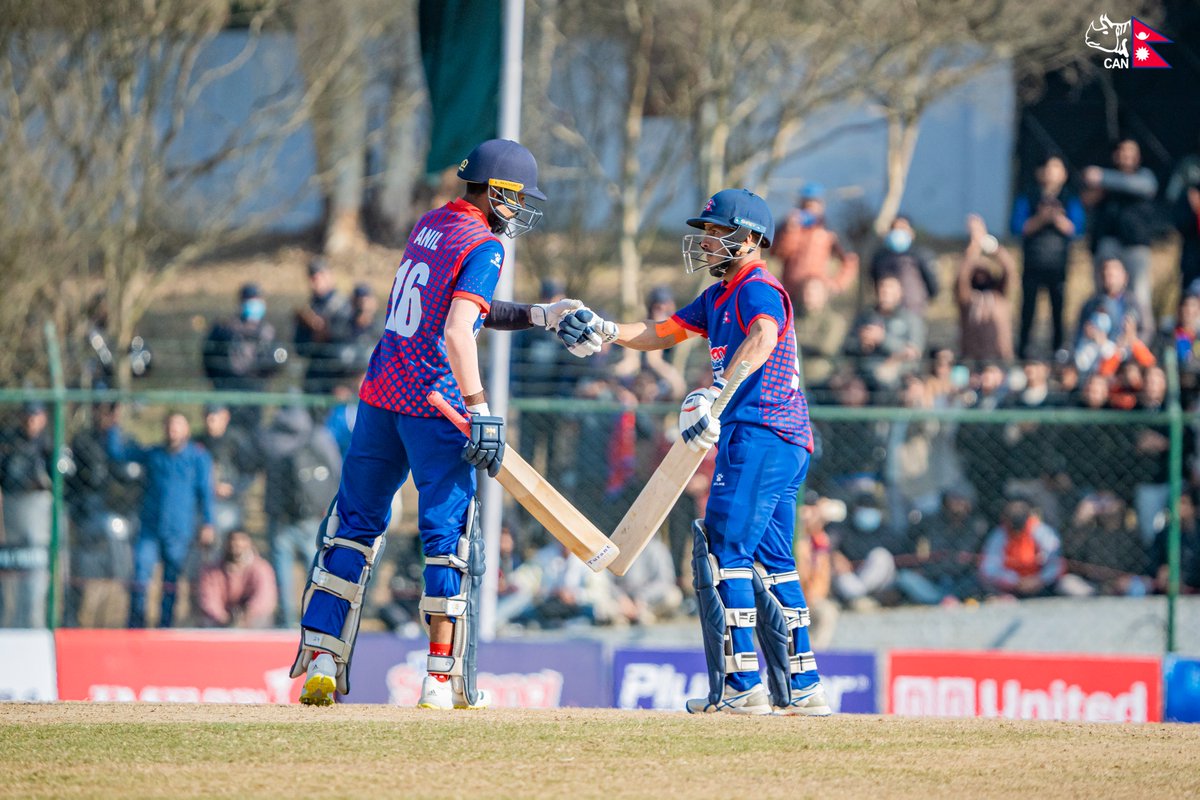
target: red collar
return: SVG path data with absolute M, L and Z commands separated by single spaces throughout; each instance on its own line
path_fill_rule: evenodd
M 726 283 L 716 301 L 716 305 L 720 305 L 727 300 L 738 287 L 748 279 L 750 275 L 760 268 L 765 268 L 766 264 L 761 260 L 755 260 L 746 265 L 741 271 L 739 271 L 732 281 Z
M 477 207 L 463 198 L 458 198 L 446 204 L 445 208 L 450 211 L 464 214 L 473 215 L 487 226 L 487 220 L 486 215 Z

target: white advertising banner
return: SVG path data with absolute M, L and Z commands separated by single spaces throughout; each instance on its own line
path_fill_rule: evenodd
M 31 701 L 51 702 L 58 699 L 53 636 L 49 630 L 0 630 L 0 688 L 0 702 Z

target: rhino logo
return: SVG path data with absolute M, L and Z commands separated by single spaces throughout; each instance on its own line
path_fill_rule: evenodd
M 1129 55 L 1129 35 L 1131 27 L 1131 19 L 1121 23 L 1113 23 L 1106 14 L 1102 14 L 1098 22 L 1092 20 L 1085 34 L 1085 42 L 1089 47 L 1128 59 Z

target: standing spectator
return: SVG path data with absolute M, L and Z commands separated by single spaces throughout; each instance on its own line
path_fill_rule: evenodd
M 1200 176 L 1194 176 L 1194 182 L 1185 187 L 1173 205 L 1173 221 L 1182 238 L 1182 246 L 1180 258 L 1180 268 L 1181 286 L 1187 287 L 1200 277 Z
M 1005 503 L 999 524 L 984 540 L 981 556 L 979 577 L 984 589 L 990 593 L 1011 595 L 1021 598 L 1051 595 L 1057 588 L 1064 573 L 1060 539 L 1057 533 L 1037 517 L 1028 501 L 1021 499 L 1010 499 Z
M 1141 166 L 1141 153 L 1139 143 L 1127 137 L 1118 142 L 1113 153 L 1114 170 L 1089 165 L 1083 172 L 1084 200 L 1094 208 L 1094 222 L 1092 230 L 1092 244 L 1095 261 L 1096 282 L 1100 284 L 1102 270 L 1109 259 L 1120 259 L 1128 273 L 1128 280 L 1143 316 L 1139 321 L 1139 328 L 1143 336 L 1149 336 L 1153 331 L 1149 314 L 1151 306 L 1150 246 L 1155 220 L 1153 200 L 1158 188 L 1157 178 L 1151 170 Z
M 938 293 L 939 285 L 934 266 L 934 255 L 925 248 L 913 246 L 915 234 L 910 220 L 905 215 L 898 215 L 892 223 L 891 227 L 882 244 L 873 257 L 870 267 L 870 276 L 877 293 L 882 279 L 886 277 L 894 277 L 900 282 L 902 303 L 905 309 L 919 317 L 923 316 L 929 303 Z
M 217 535 L 221 537 L 244 524 L 244 506 L 245 496 L 257 473 L 259 458 L 255 444 L 244 430 L 230 427 L 231 413 L 226 405 L 211 404 L 204 407 L 204 432 L 196 438 L 195 442 L 206 450 L 213 462 L 214 528 Z
M 875 307 L 860 314 L 846 342 L 845 353 L 859 359 L 859 371 L 865 375 L 875 388 L 896 389 L 899 385 L 901 377 L 917 368 L 920 355 L 924 351 L 926 330 L 923 319 L 902 305 L 902 291 L 900 278 L 886 274 L 878 280 L 876 287 L 877 300 Z
M 113 406 L 97 403 L 91 410 L 90 424 L 76 433 L 70 444 L 76 469 L 66 476 L 66 497 L 72 532 L 70 581 L 72 589 L 65 605 L 67 626 L 94 628 L 124 626 L 128 614 L 127 587 L 133 575 L 132 541 L 134 529 L 133 519 L 142 475 L 141 464 L 112 462 L 107 452 L 108 432 L 115 423 Z
M 335 280 L 327 260 L 322 257 L 316 257 L 309 261 L 307 269 L 311 293 L 308 305 L 296 308 L 294 340 L 297 354 L 308 359 L 303 385 L 304 392 L 318 394 L 330 392 L 341 371 L 335 338 L 336 334 L 347 327 L 351 312 L 347 301 L 336 289 Z
M 46 623 L 46 602 L 49 583 L 50 545 L 52 509 L 51 475 L 55 467 L 52 441 L 47 430 L 48 420 L 46 409 L 41 403 L 28 403 L 22 410 L 20 426 L 16 431 L 7 431 L 0 459 L 0 490 L 3 496 L 3 530 L 0 535 L 7 575 L 0 572 L 0 627 L 27 628 L 43 627 Z M 4 598 L 11 590 L 11 606 Z
M 1091 297 L 1081 309 L 1075 347 L 1075 363 L 1081 373 L 1088 374 L 1100 368 L 1102 363 L 1117 353 L 1117 340 L 1127 332 L 1126 317 L 1132 317 L 1136 329 L 1141 330 L 1140 321 L 1146 312 L 1139 304 L 1138 300 L 1127 291 L 1128 280 L 1126 270 L 1121 260 L 1114 257 L 1106 260 L 1101 267 L 1101 290 Z
M 851 287 L 857 277 L 859 266 L 858 255 L 844 250 L 837 234 L 826 227 L 824 189 L 819 183 L 809 183 L 802 186 L 797 209 L 790 212 L 770 251 L 782 261 L 781 281 L 794 306 L 799 307 L 804 284 L 813 279 L 819 279 L 832 294 L 839 294 Z M 830 277 L 829 268 L 831 259 L 838 262 L 837 274 Z
M 818 278 L 809 278 L 802 282 L 794 323 L 806 390 L 825 386 L 833 375 L 835 368 L 835 361 L 846 338 L 847 322 L 844 315 L 833 310 L 829 305 L 829 291 L 827 282 Z
M 1134 485 L 1134 501 L 1140 534 L 1145 545 L 1152 543 L 1158 531 L 1165 527 L 1167 506 L 1169 499 L 1169 481 L 1170 469 L 1168 456 L 1170 445 L 1169 425 L 1138 426 L 1133 438 L 1134 444 L 1131 468 Z M 1146 371 L 1142 388 L 1138 398 L 1138 410 L 1160 412 L 1166 410 L 1167 383 L 1165 373 L 1160 367 L 1152 367 Z M 1188 445 L 1195 437 L 1185 437 L 1184 464 L 1189 462 Z
M 202 623 L 205 627 L 249 628 L 266 628 L 272 625 L 278 599 L 274 574 L 270 564 L 259 555 L 249 535 L 241 530 L 233 530 L 227 535 L 220 559 L 206 566 L 201 572 L 196 593 L 198 606 L 203 616 Z
M 161 445 L 147 447 L 125 439 L 115 421 L 108 434 L 107 448 L 111 458 L 119 462 L 136 462 L 144 468 L 146 485 L 140 519 L 139 535 L 135 545 L 134 581 L 130 601 L 129 628 L 145 627 L 146 591 L 156 565 L 161 561 L 163 567 L 160 627 L 172 627 L 178 579 L 193 543 L 206 547 L 214 541 L 213 517 L 212 462 L 207 452 L 191 441 L 188 420 L 181 412 L 169 412 L 164 423 L 165 440 Z
M 1080 201 L 1065 189 L 1068 175 L 1061 157 L 1052 154 L 1046 158 L 1035 172 L 1038 188 L 1033 192 L 1019 196 L 1014 203 L 1010 232 L 1022 239 L 1023 258 L 1021 319 L 1018 352 L 1022 359 L 1030 359 L 1030 335 L 1039 291 L 1045 288 L 1050 302 L 1052 319 L 1052 351 L 1056 353 L 1064 347 L 1064 291 L 1071 241 L 1081 235 L 1084 229 L 1084 210 Z
M 265 321 L 266 303 L 259 285 L 247 282 L 239 291 L 240 306 L 238 316 L 215 324 L 210 331 L 203 346 L 203 362 L 205 373 L 217 390 L 252 392 L 264 391 L 271 376 L 280 370 L 287 359 L 287 351 L 276 342 L 274 326 Z M 256 429 L 261 418 L 261 410 L 256 406 L 244 405 L 237 407 L 232 424 L 250 429 Z
M 1003 441 L 1004 427 L 1000 424 L 986 421 L 986 415 L 979 414 L 985 420 L 960 423 L 954 436 L 966 479 L 976 490 L 979 510 L 990 519 L 994 519 L 1002 510 L 1005 482 L 1008 477 L 1008 465 L 1003 456 Z M 965 406 L 983 412 L 996 411 L 1007 402 L 1009 391 L 1006 372 L 997 364 L 988 363 L 972 377 L 972 390 L 965 395 Z
M 977 554 L 987 532 L 987 524 L 983 516 L 976 512 L 969 487 L 960 485 L 949 488 L 943 495 L 939 512 L 924 518 L 914 530 L 912 553 L 903 559 L 904 566 L 897 572 L 896 587 L 911 601 L 929 605 L 964 600 L 979 595 L 977 575 Z
M 995 237 L 988 234 L 983 219 L 973 213 L 967 220 L 969 242 L 960 265 L 956 283 L 956 297 L 960 314 L 960 356 L 967 361 L 995 360 L 1012 361 L 1013 355 L 1012 318 L 1011 295 L 1016 285 L 1016 265 L 1008 251 L 999 245 Z M 1001 274 L 997 276 L 984 256 L 995 258 L 1002 268 Z
M 288 406 L 279 409 L 269 426 L 262 432 L 260 445 L 265 464 L 266 480 L 264 511 L 268 519 L 270 558 L 278 585 L 279 603 L 278 621 L 284 627 L 298 622 L 300 596 L 295 583 L 295 566 L 297 558 L 307 567 L 315 553 L 318 528 L 336 494 L 341 475 L 342 457 L 336 440 L 326 427 L 314 425 L 311 415 L 302 406 Z

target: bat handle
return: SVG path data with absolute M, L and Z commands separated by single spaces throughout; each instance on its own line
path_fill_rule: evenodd
M 733 375 L 727 382 L 725 386 L 713 404 L 711 412 L 715 417 L 719 418 L 722 412 L 731 399 L 736 390 L 749 374 L 750 370 L 750 362 L 743 361 L 738 364 Z
M 427 401 L 436 408 L 439 412 L 456 426 L 464 434 L 469 435 L 469 424 L 465 418 L 437 391 L 433 391 L 427 395 Z

